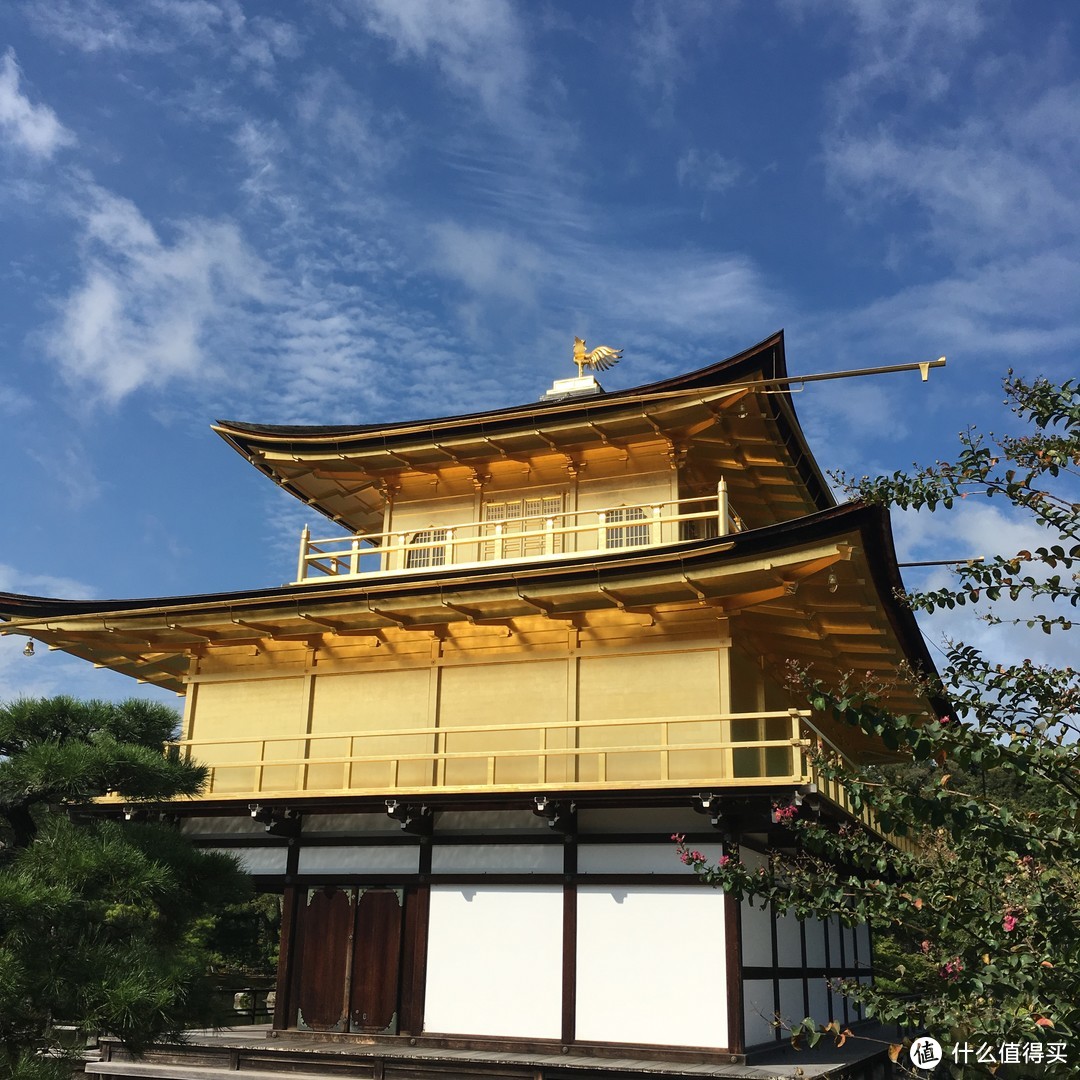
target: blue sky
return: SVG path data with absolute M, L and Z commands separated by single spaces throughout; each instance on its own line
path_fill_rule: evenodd
M 678 0 L 316 0 L 304 4 L 221 0 L 8 0 L 0 11 L 0 421 L 7 465 L 0 476 L 0 590 L 98 597 L 183 594 L 280 583 L 292 577 L 299 529 L 311 513 L 258 475 L 208 429 L 217 417 L 273 423 L 368 423 L 531 401 L 571 368 L 573 335 L 626 350 L 604 385 L 618 389 L 710 363 L 785 327 L 790 370 L 803 373 L 949 357 L 926 386 L 915 375 L 815 384 L 795 402 L 822 467 L 869 473 L 949 454 L 966 424 L 1007 427 L 998 380 L 1006 368 L 1060 378 L 1075 374 L 1080 324 L 1080 72 L 1075 4 L 935 0 Z M 955 517 L 898 521 L 902 558 L 977 554 L 991 538 L 1031 548 L 1030 530 L 985 504 Z M 135 683 L 44 650 L 28 661 L 11 637 L 0 641 L 0 697 L 56 691 L 123 697 Z

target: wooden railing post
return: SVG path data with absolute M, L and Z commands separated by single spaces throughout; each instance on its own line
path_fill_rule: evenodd
M 717 503 L 718 535 L 723 536 L 729 534 L 729 518 L 728 495 L 727 484 L 725 479 L 721 478 L 718 482 L 717 487 Z
M 305 581 L 307 568 L 307 557 L 309 549 L 310 539 L 310 530 L 306 523 L 302 530 L 298 562 L 297 574 L 296 581 Z

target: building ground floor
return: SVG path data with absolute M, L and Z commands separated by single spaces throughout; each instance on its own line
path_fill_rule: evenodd
M 679 861 L 671 837 L 677 833 L 714 860 L 728 850 L 752 865 L 770 842 L 770 807 L 783 793 L 758 791 L 721 801 L 705 793 L 642 793 L 623 800 L 522 798 L 437 805 L 387 803 L 314 808 L 294 806 L 207 807 L 181 825 L 198 844 L 236 854 L 261 888 L 283 894 L 283 925 L 273 1030 L 287 1037 L 357 1040 L 452 1050 L 620 1058 L 717 1065 L 749 1062 L 782 1044 L 782 1022 L 805 1018 L 857 1026 L 863 1018 L 832 986 L 838 979 L 872 979 L 871 941 L 866 928 L 782 916 L 706 887 Z

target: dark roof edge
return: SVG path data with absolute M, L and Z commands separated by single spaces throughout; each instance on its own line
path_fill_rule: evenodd
M 783 328 L 739 353 L 695 371 L 624 389 L 587 397 L 563 398 L 551 402 L 539 401 L 461 415 L 362 425 L 267 425 L 221 419 L 215 421 L 214 428 L 229 441 L 229 433 L 274 441 L 281 439 L 374 435 L 388 428 L 462 424 L 474 421 L 544 412 L 558 413 L 569 407 L 576 409 L 585 405 L 604 406 L 642 395 L 720 386 L 737 380 L 744 370 L 763 366 L 754 362 L 773 348 L 773 366 L 767 377 L 782 379 L 787 375 Z
M 622 551 L 576 559 L 561 558 L 533 564 L 498 564 L 478 578 L 475 566 L 455 573 L 452 567 L 443 568 L 436 578 L 386 575 L 390 580 L 274 587 L 236 592 L 173 597 L 105 600 L 70 600 L 0 592 L 0 620 L 61 618 L 82 615 L 140 611 L 153 608 L 192 608 L 264 601 L 291 606 L 304 599 L 317 603 L 333 597 L 419 591 L 448 586 L 518 584 L 535 577 L 566 577 L 601 574 L 605 568 L 645 572 L 671 562 L 691 573 L 698 562 L 716 557 L 717 548 L 729 548 L 732 555 L 764 554 L 800 542 L 813 542 L 836 537 L 856 529 L 862 536 L 863 551 L 887 615 L 899 642 L 913 663 L 932 677 L 937 670 L 912 612 L 898 600 L 903 584 L 897 563 L 888 509 L 853 501 L 811 515 L 743 533 L 656 548 L 642 548 L 631 556 Z M 943 715 L 950 711 L 947 701 L 933 699 Z

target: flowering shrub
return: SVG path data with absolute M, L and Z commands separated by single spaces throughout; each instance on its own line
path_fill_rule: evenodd
M 713 866 L 689 851 L 685 860 L 705 883 L 801 917 L 836 917 L 848 925 L 864 924 L 909 945 L 912 966 L 928 971 L 929 980 L 903 988 L 904 964 L 898 965 L 899 979 L 843 986 L 875 1019 L 926 1030 L 947 1045 L 970 1039 L 996 1044 L 1072 1040 L 1072 1058 L 1059 1067 L 1045 1059 L 1040 1076 L 1075 1076 L 1080 1068 L 1080 672 L 1027 660 L 999 664 L 964 643 L 947 643 L 942 671 L 904 673 L 926 698 L 941 705 L 938 719 L 894 714 L 871 678 L 853 678 L 828 686 L 808 670 L 792 670 L 792 685 L 804 693 L 818 716 L 877 740 L 912 763 L 904 776 L 888 770 L 855 770 L 824 756 L 815 762 L 824 781 L 842 784 L 857 815 L 869 807 L 885 831 L 914 839 L 915 851 L 895 849 L 859 825 L 840 827 L 799 813 L 796 807 L 773 803 L 772 821 L 793 833 L 753 871 L 730 855 Z M 866 502 L 932 511 L 972 494 L 1003 499 L 1047 535 L 1044 545 L 957 565 L 952 586 L 904 596 L 911 608 L 928 613 L 981 604 L 990 625 L 1008 622 L 1051 635 L 1072 631 L 1080 591 L 1080 383 L 1017 380 L 1009 375 L 1004 387 L 1015 414 L 1034 425 L 1035 434 L 999 437 L 993 447 L 969 430 L 956 461 L 848 484 Z M 836 1027 L 788 1018 L 793 1034 L 819 1035 Z M 1000 600 L 1024 604 L 1018 617 L 993 605 Z M 971 1062 L 962 1075 L 990 1075 L 992 1070 Z

